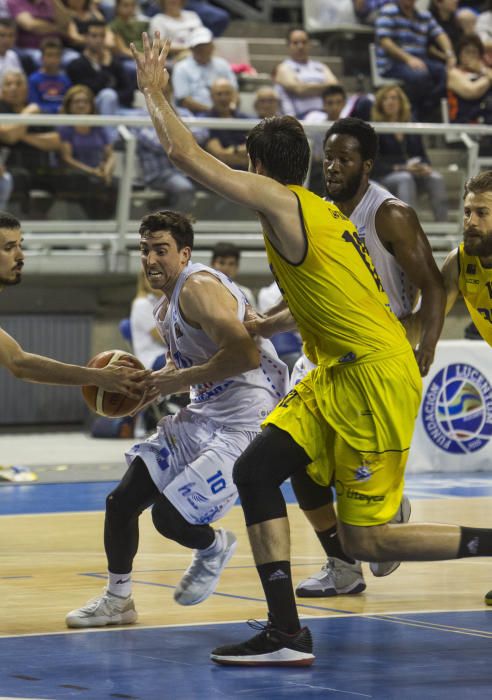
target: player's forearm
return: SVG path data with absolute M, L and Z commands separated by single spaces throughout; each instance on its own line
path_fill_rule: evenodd
M 7 367 L 14 376 L 27 381 L 51 384 L 78 386 L 85 385 L 97 385 L 97 376 L 98 370 L 60 362 L 49 358 L 29 353 L 22 353 L 13 359 Z
M 177 116 L 170 104 L 163 95 L 161 90 L 153 90 L 145 89 L 144 94 L 148 110 L 160 142 L 162 146 L 168 155 L 176 164 L 181 163 L 187 160 L 195 150 L 199 148 L 193 136 Z
M 442 285 L 437 286 L 433 285 L 428 289 L 422 289 L 422 297 L 421 306 L 419 311 L 420 321 L 420 335 L 418 342 L 420 346 L 435 347 L 441 334 L 445 316 L 446 295 Z
M 269 338 L 277 333 L 291 331 L 297 329 L 296 323 L 293 316 L 288 308 L 284 308 L 284 309 L 274 314 L 268 315 L 258 322 L 258 329 L 262 337 Z
M 257 368 L 260 363 L 260 359 L 258 350 L 253 342 L 250 343 L 238 342 L 221 349 L 208 361 L 205 364 L 192 367 L 182 370 L 181 375 L 187 389 L 193 385 L 220 381 Z

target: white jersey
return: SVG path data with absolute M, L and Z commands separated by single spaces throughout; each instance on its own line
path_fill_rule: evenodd
M 382 203 L 395 197 L 389 191 L 378 185 L 371 182 L 364 196 L 351 214 L 350 219 L 357 228 L 359 236 L 365 243 L 384 288 L 388 296 L 391 308 L 395 315 L 400 318 L 411 313 L 414 307 L 418 292 L 417 288 L 412 284 L 394 256 L 385 247 L 379 238 L 376 228 L 375 221 L 377 212 Z
M 412 312 L 419 291 L 412 283 L 393 255 L 386 249 L 379 238 L 375 225 L 376 214 L 383 202 L 395 198 L 388 190 L 376 184 L 371 182 L 364 196 L 350 215 L 350 219 L 357 229 L 359 236 L 366 246 L 389 299 L 391 309 L 399 319 Z M 295 364 L 291 378 L 291 386 L 295 386 L 308 372 L 316 366 L 303 355 Z
M 260 367 L 224 380 L 195 385 L 190 388 L 190 403 L 187 408 L 194 413 L 203 415 L 219 424 L 235 428 L 258 430 L 261 423 L 287 391 L 288 375 L 287 366 L 279 359 L 271 342 L 260 338 L 257 343 L 260 355 Z M 179 369 L 204 364 L 218 351 L 218 347 L 203 330 L 195 328 L 188 324 L 180 312 L 179 298 L 182 287 L 190 275 L 200 272 L 206 272 L 216 277 L 231 293 L 237 299 L 237 316 L 240 321 L 244 319 L 247 301 L 240 289 L 223 273 L 201 264 L 194 264 L 190 262 L 180 275 L 166 311 L 165 308 L 166 298 L 161 299 L 154 310 L 156 325 L 167 346 L 174 362 Z

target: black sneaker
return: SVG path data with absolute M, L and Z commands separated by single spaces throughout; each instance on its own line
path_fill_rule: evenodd
M 250 619 L 247 624 L 254 629 L 260 629 L 260 633 L 244 643 L 219 647 L 212 651 L 210 660 L 223 665 L 259 666 L 310 666 L 314 660 L 312 637 L 309 628 L 304 627 L 294 634 L 287 634 L 275 628 L 270 620 L 266 625 Z

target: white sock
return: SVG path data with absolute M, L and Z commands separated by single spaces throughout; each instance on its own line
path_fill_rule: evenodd
M 215 531 L 215 536 L 214 540 L 211 545 L 204 549 L 199 550 L 202 557 L 208 557 L 215 556 L 221 552 L 224 546 L 223 538 L 222 534 L 222 530 Z
M 123 574 L 115 574 L 108 571 L 108 580 L 107 591 L 113 595 L 123 598 L 130 597 L 132 588 L 131 573 Z

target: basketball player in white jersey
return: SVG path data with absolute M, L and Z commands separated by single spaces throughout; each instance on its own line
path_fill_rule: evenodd
M 144 217 L 140 227 L 140 244 L 143 269 L 152 287 L 164 292 L 154 311 L 156 325 L 168 349 L 168 361 L 163 369 L 154 373 L 149 381 L 150 391 L 157 390 L 164 395 L 190 391 L 190 403 L 176 414 L 162 418 L 154 435 L 133 447 L 127 454 L 128 470 L 118 486 L 107 498 L 104 541 L 108 562 L 108 585 L 103 595 L 67 615 L 66 622 L 69 627 L 86 627 L 133 623 L 138 618 L 131 594 L 132 563 L 138 548 L 138 519 L 143 510 L 152 505 L 153 524 L 162 535 L 195 551 L 190 565 L 175 590 L 174 599 L 182 605 L 193 605 L 205 600 L 215 589 L 222 571 L 237 546 L 233 532 L 212 528 L 210 524 L 223 516 L 234 504 L 237 494 L 232 475 L 234 463 L 260 430 L 260 424 L 287 390 L 288 372 L 269 341 L 254 342 L 243 325 L 247 304 L 245 296 L 234 283 L 220 271 L 190 261 L 193 244 L 193 230 L 188 218 L 176 212 L 163 211 Z
M 123 361 L 102 369 L 84 367 L 61 362 L 26 351 L 8 334 L 0 328 L 0 366 L 4 367 L 17 378 L 32 382 L 48 384 L 79 386 L 84 385 L 96 385 L 106 390 L 125 394 L 138 400 L 142 395 L 142 381 L 151 372 L 131 369 Z M 21 225 L 17 218 L 4 211 L 0 211 L 0 292 L 6 287 L 16 285 L 21 282 L 24 263 L 24 253 L 22 247 L 22 234 Z
M 335 122 L 325 135 L 323 167 L 328 198 L 356 225 L 360 238 L 368 250 L 389 299 L 392 310 L 401 319 L 412 313 L 420 291 L 421 301 L 419 336 L 416 340 L 416 355 L 422 375 L 426 375 L 434 357 L 435 346 L 440 335 L 444 319 L 445 293 L 441 276 L 433 258 L 430 246 L 413 209 L 393 196 L 390 192 L 369 180 L 370 175 L 377 152 L 377 136 L 370 124 L 355 118 L 344 118 Z M 315 484 L 303 470 L 290 479 L 301 508 L 312 525 L 328 557 L 328 561 L 319 572 L 301 582 L 296 589 L 296 595 L 303 597 L 326 597 L 341 594 L 354 594 L 362 592 L 366 588 L 360 563 L 345 556 L 336 533 L 336 517 L 333 505 L 333 489 Z M 258 332 L 267 335 L 292 328 L 292 318 L 288 309 L 281 310 L 281 303 L 267 313 L 267 318 L 259 322 Z M 305 356 L 301 356 L 293 370 L 291 384 L 295 384 L 315 366 Z M 370 563 L 371 572 L 378 577 L 388 575 L 398 567 L 399 562 Z M 410 515 L 410 505 L 408 499 L 404 497 L 395 522 L 407 522 Z

